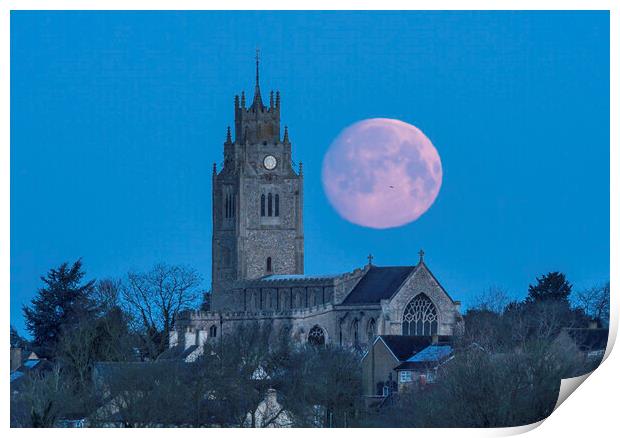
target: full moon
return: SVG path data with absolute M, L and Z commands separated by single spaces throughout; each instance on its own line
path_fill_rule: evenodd
M 360 121 L 344 129 L 331 144 L 323 160 L 322 179 L 325 192 L 331 204 L 342 217 L 351 222 L 362 226 L 379 229 L 398 227 L 416 220 L 429 209 L 438 195 L 442 182 L 442 167 L 439 154 L 429 139 L 415 126 L 395 119 L 375 118 Z

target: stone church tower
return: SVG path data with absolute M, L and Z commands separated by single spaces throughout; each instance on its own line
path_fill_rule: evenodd
M 235 116 L 234 140 L 229 126 L 224 147 L 224 164 L 219 173 L 214 163 L 212 188 L 213 208 L 212 274 L 213 309 L 222 310 L 230 307 L 229 291 L 240 281 L 257 279 L 268 275 L 281 274 L 304 274 L 303 200 L 303 178 L 301 162 L 296 171 L 291 156 L 291 147 L 286 126 L 282 139 L 280 135 L 280 93 L 271 91 L 268 107 L 263 104 L 259 83 L 259 60 L 257 55 L 256 64 L 256 81 L 253 100 L 250 106 L 246 107 L 245 93 L 235 96 L 234 110 Z

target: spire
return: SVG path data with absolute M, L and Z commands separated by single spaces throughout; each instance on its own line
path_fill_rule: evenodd
M 289 143 L 288 128 L 286 125 L 284 129 L 284 134 L 283 143 Z
M 257 47 L 256 52 L 256 77 L 255 90 L 253 102 L 250 108 L 261 109 L 261 111 L 264 107 L 260 91 L 259 82 L 259 50 Z

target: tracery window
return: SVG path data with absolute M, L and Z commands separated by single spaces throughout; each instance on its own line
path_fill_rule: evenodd
M 438 320 L 437 309 L 430 299 L 424 294 L 419 294 L 410 301 L 405 308 L 403 315 L 402 330 L 402 335 L 420 336 L 437 334 Z
M 325 345 L 325 333 L 321 327 L 315 325 L 309 332 L 308 337 L 308 343 L 311 345 L 318 346 Z
M 376 335 L 376 324 L 375 320 L 371 318 L 368 323 L 367 330 L 367 338 L 369 343 L 373 341 Z

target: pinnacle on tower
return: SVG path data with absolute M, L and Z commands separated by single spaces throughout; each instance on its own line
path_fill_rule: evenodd
M 246 103 L 244 90 L 243 92 L 242 90 L 241 95 L 241 107 L 245 109 Z
M 256 51 L 256 77 L 255 90 L 253 102 L 251 106 L 252 109 L 258 109 L 262 110 L 264 107 L 260 91 L 259 80 L 259 48 Z
M 231 129 L 229 125 L 227 128 L 227 133 L 226 142 L 227 144 L 231 144 L 232 142 L 231 133 Z
M 270 108 L 273 108 L 274 106 L 274 93 L 272 90 L 270 93 Z
M 284 133 L 283 143 L 289 143 L 288 128 L 289 127 L 285 126 Z

